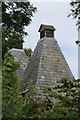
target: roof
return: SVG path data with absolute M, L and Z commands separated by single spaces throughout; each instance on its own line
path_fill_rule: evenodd
M 41 29 L 46 30 L 50 30 L 55 31 L 56 29 L 51 25 L 45 25 L 41 24 L 41 25 L 38 32 L 42 31 L 41 30 Z

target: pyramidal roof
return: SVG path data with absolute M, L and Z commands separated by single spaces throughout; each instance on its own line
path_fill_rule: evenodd
M 41 38 L 38 42 L 33 54 L 29 63 L 25 71 L 24 81 L 24 85 L 26 89 L 28 87 L 28 83 L 31 81 L 33 81 L 33 84 L 37 85 L 38 83 L 38 88 L 41 93 L 45 88 L 51 87 L 56 85 L 56 81 L 61 79 L 62 78 L 69 78 L 70 80 L 74 79 L 74 78 L 70 69 L 67 63 L 67 61 L 66 61 L 57 41 L 54 37 L 45 37 Z
M 14 57 L 15 62 L 16 61 L 20 61 L 20 70 L 17 70 L 16 73 L 18 77 L 19 78 L 23 78 L 24 80 L 24 71 L 25 71 L 29 61 L 29 59 L 26 55 L 23 49 L 19 49 L 13 48 L 10 50 L 9 50 Z

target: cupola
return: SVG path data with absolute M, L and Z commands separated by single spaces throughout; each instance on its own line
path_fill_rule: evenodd
M 41 25 L 38 32 L 40 32 L 40 38 L 47 37 L 54 37 L 54 32 L 56 29 L 51 25 L 45 25 L 41 24 Z

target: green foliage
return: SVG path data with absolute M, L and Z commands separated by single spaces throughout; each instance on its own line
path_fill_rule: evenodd
M 14 58 L 13 57 L 10 53 L 9 51 L 6 55 L 4 60 L 3 60 L 2 75 L 2 81 L 3 79 L 2 84 L 2 101 L 3 99 L 2 104 L 2 111 L 3 119 L 16 118 L 21 116 L 22 102 L 22 97 L 19 96 L 20 90 L 20 81 L 15 74 L 16 70 L 19 69 L 20 65 L 19 62 L 14 62 Z
M 32 49 L 28 48 L 30 49 L 26 49 L 26 47 L 24 50 L 26 55 L 29 57 L 29 61 L 31 58 L 31 54 L 33 53 Z
M 80 2 L 75 1 L 71 1 L 73 2 L 70 2 L 71 8 L 71 14 L 69 14 L 73 16 L 73 18 L 77 18 L 78 16 L 79 11 L 80 7 L 79 9 L 79 4 Z
M 56 116 L 55 118 L 59 116 L 59 118 L 66 119 L 75 120 L 80 117 L 80 93 L 79 89 L 80 85 L 79 86 L 80 79 L 76 80 L 69 80 L 66 78 L 64 78 L 56 82 L 59 84 L 57 86 L 52 88 L 52 89 L 49 93 L 49 97 L 51 98 L 55 98 L 57 102 L 57 106 L 54 102 L 54 109 L 51 110 L 54 116 L 52 117 Z
M 76 24 L 78 27 L 78 31 L 80 28 L 80 18 L 79 13 L 80 15 L 80 0 L 75 0 L 77 1 L 72 0 L 70 3 L 71 8 L 71 12 L 68 16 L 68 17 L 72 16 L 74 20 L 75 19 L 78 18 L 78 20 Z M 79 43 L 80 43 L 78 40 L 74 42 L 80 46 Z
M 23 41 L 24 43 L 23 37 L 26 35 L 28 35 L 27 31 L 26 33 L 25 30 L 25 26 L 27 26 L 31 23 L 33 15 L 36 11 L 36 7 L 34 7 L 34 6 L 29 3 L 31 2 L 13 2 L 7 1 L 9 2 L 2 2 L 2 24 L 3 22 L 2 29 L 2 55 L 4 59 L 5 52 L 6 54 L 8 50 L 12 48 L 17 48 L 22 49 Z
M 14 62 L 14 59 L 12 55 L 11 55 L 9 51 L 5 56 L 5 58 L 3 61 L 2 75 L 3 83 L 2 88 L 3 92 L 2 95 L 3 93 L 2 99 L 3 97 L 3 104 L 2 108 L 3 112 L 3 119 L 13 119 L 11 118 L 20 119 L 28 119 L 32 118 L 37 119 L 43 119 L 45 118 L 50 119 L 50 118 L 54 119 L 69 120 L 67 119 L 74 120 L 75 120 L 79 118 L 80 116 L 80 91 L 76 90 L 79 89 L 80 85 L 79 86 L 80 79 L 74 80 L 69 80 L 66 78 L 64 78 L 58 81 L 56 86 L 52 88 L 48 88 L 44 91 L 45 97 L 44 101 L 43 99 L 42 101 L 40 97 L 37 93 L 38 93 L 38 89 L 34 87 L 36 86 L 31 84 L 33 84 L 33 82 L 30 83 L 29 86 L 27 93 L 25 90 L 25 96 L 26 97 L 22 96 L 23 91 L 20 95 L 20 80 L 16 77 L 15 73 L 17 69 L 19 69 L 20 64 L 18 62 Z M 55 100 L 53 99 L 54 97 L 55 99 Z
M 3 119 L 10 119 L 14 118 L 19 119 L 28 119 L 32 118 L 37 119 L 41 119 L 45 118 L 50 119 L 50 118 L 54 119 L 69 120 L 67 119 L 74 120 L 75 120 L 79 118 L 80 116 L 80 91 L 76 90 L 79 89 L 80 85 L 79 86 L 80 79 L 74 80 L 69 80 L 66 78 L 64 78 L 58 81 L 56 86 L 52 88 L 48 88 L 44 91 L 45 97 L 45 99 L 41 100 L 40 96 L 36 93 L 38 93 L 38 89 L 34 87 L 36 86 L 31 84 L 33 84 L 33 82 L 30 83 L 29 86 L 27 93 L 25 90 L 25 96 L 26 97 L 22 96 L 23 91 L 20 95 L 20 80 L 16 77 L 15 73 L 17 69 L 18 69 L 20 65 L 18 62 L 14 62 L 14 59 L 12 55 L 11 55 L 9 51 L 5 56 L 5 58 L 3 61 L 2 75 L 3 81 L 2 89 L 3 91 L 3 97 L 2 95 L 3 101 L 3 108 L 2 106 L 3 114 Z M 55 100 L 53 99 L 54 97 L 55 99 Z
M 79 45 L 80 41 L 75 41 L 77 45 L 78 43 Z
M 26 118 L 24 119 L 29 118 L 38 118 L 39 113 L 38 113 L 37 109 L 40 104 L 39 99 L 39 97 L 38 97 L 36 92 L 37 90 L 33 84 L 32 86 L 32 82 L 28 84 L 30 85 L 30 86 L 28 90 L 29 92 L 27 94 L 26 99 L 25 97 L 26 102 L 22 110 L 23 112 L 23 118 Z
M 68 16 L 73 16 L 74 19 L 77 18 L 80 20 L 80 17 L 79 19 L 78 15 L 80 11 L 80 1 L 76 1 L 72 0 L 70 3 L 71 9 L 71 13 L 67 16 L 70 17 Z M 76 25 L 78 25 L 79 24 L 80 26 L 80 22 L 78 21 Z
M 7 94 L 3 94 L 3 113 L 4 118 L 12 118 L 31 119 L 42 119 L 46 118 L 49 119 L 53 119 L 70 120 L 75 120 L 79 118 L 80 112 L 79 108 L 80 104 L 80 100 L 79 91 L 75 91 L 77 90 L 74 88 L 79 88 L 79 84 L 76 83 L 80 82 L 79 78 L 78 80 L 71 81 L 65 78 L 62 79 L 57 82 L 59 84 L 55 87 L 46 89 L 44 92 L 45 94 L 45 99 L 41 100 L 40 96 L 37 93 L 38 88 L 35 88 L 35 85 L 31 85 L 34 83 L 29 83 L 29 87 L 27 93 L 25 90 L 25 96 L 23 98 L 18 95 L 19 91 L 16 89 L 18 88 L 17 85 L 19 84 L 14 84 L 14 83 L 9 76 L 8 78 L 7 76 L 8 80 L 4 82 L 3 89 L 5 90 L 2 92 Z M 12 64 L 8 62 L 4 62 L 4 65 L 5 63 L 7 67 L 12 68 Z M 11 72 L 11 70 L 9 69 L 3 69 L 7 71 L 7 72 Z M 15 90 L 15 94 L 13 96 L 13 93 Z M 55 100 L 55 102 L 53 98 L 57 99 Z M 15 113 L 16 110 L 16 115 Z M 9 80 L 10 78 L 10 82 Z M 4 75 L 3 76 L 4 78 Z M 22 93 L 21 94 L 22 96 Z M 11 108 L 13 109 L 10 109 Z
M 36 9 L 36 7 L 35 7 L 32 5 L 31 5 L 29 1 L 27 2 L 13 2 L 7 1 L 9 2 L 2 2 L 2 18 L 3 26 L 7 29 L 11 29 L 12 33 L 13 32 L 15 31 L 18 35 L 19 32 L 22 36 L 27 34 L 27 32 L 25 32 L 24 27 L 24 26 L 28 26 L 31 22 L 32 21 L 33 13 L 35 13 Z M 9 35 L 8 33 L 7 37 Z
M 20 48 L 21 50 L 23 43 L 24 42 L 23 37 L 19 33 L 13 32 L 11 31 L 11 29 L 7 29 L 7 30 L 4 27 L 2 27 L 2 32 L 3 34 L 2 34 L 2 49 L 3 49 L 2 57 L 4 58 L 5 53 L 7 53 L 9 49 L 12 49 L 12 48 Z M 8 34 L 9 34 L 9 35 Z M 8 35 L 8 36 L 7 35 Z

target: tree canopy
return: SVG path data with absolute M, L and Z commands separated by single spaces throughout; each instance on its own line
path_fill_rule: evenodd
M 74 80 L 70 80 L 66 78 L 62 78 L 61 80 L 56 81 L 57 85 L 51 88 L 47 88 L 44 92 L 44 93 L 48 93 L 48 97 L 50 98 L 54 98 L 57 100 L 52 102 L 55 104 L 53 104 L 54 108 L 53 106 L 52 110 L 49 111 L 49 117 L 51 117 L 56 119 L 60 118 L 58 119 L 62 118 L 60 119 L 65 120 L 69 119 L 72 120 L 78 120 L 76 119 L 80 118 L 80 94 L 79 87 L 80 87 L 79 85 L 80 79 Z
M 77 18 L 78 19 L 76 23 L 76 26 L 78 26 L 78 31 L 80 28 L 80 14 L 79 16 L 80 12 L 80 0 L 76 0 L 75 2 L 74 0 L 70 2 L 71 8 L 71 12 L 68 16 L 68 17 L 71 16 L 74 18 L 72 19 L 76 19 Z M 78 44 L 80 46 L 79 44 L 80 42 L 78 39 L 76 42 L 75 40 L 76 44 Z
M 34 7 L 34 6 L 29 3 L 31 2 L 6 2 L 4 3 L 3 1 L 2 6 L 2 20 L 3 26 L 7 29 L 11 29 L 12 32 L 16 31 L 14 32 L 19 33 L 23 36 L 23 35 L 27 35 L 27 32 L 25 32 L 24 26 L 28 26 L 31 22 L 32 21 L 33 13 L 35 13 L 36 9 L 36 7 Z
M 32 18 L 37 9 L 37 8 L 33 6 L 34 5 L 29 3 L 31 2 L 13 2 L 7 1 L 9 2 L 3 2 L 2 5 L 2 42 L 3 58 L 5 54 L 8 50 L 9 49 L 14 48 L 12 47 L 16 48 L 20 48 L 21 50 L 24 41 L 23 38 L 25 35 L 29 35 L 28 34 L 25 30 L 25 26 L 27 26 L 32 22 Z
M 75 0 L 77 1 L 72 1 L 70 2 L 71 8 L 71 14 L 70 12 L 69 16 L 73 16 L 74 19 L 78 18 L 80 21 L 80 16 L 79 18 L 78 15 L 80 11 L 80 1 Z M 76 25 L 80 24 L 80 22 L 79 20 Z

